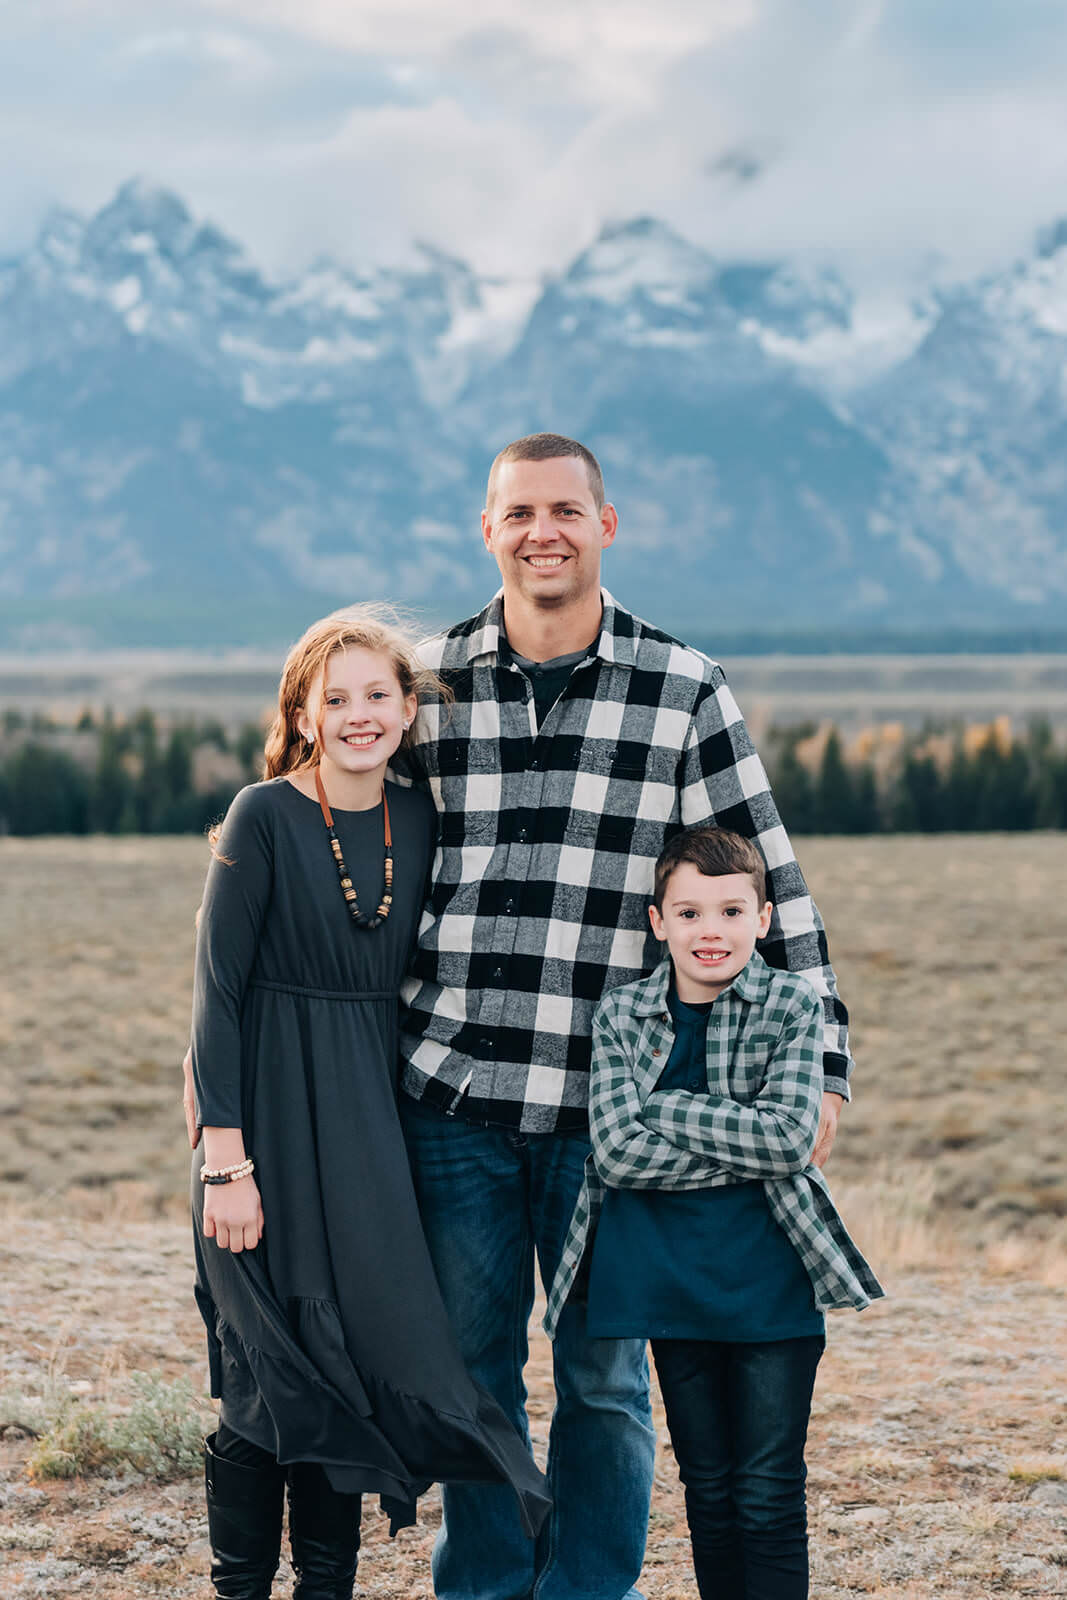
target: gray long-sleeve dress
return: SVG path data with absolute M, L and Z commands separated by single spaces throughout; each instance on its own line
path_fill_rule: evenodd
M 434 1480 L 510 1483 L 529 1534 L 535 1533 L 548 1507 L 543 1478 L 499 1407 L 467 1374 L 447 1319 L 422 1233 L 397 1112 L 396 994 L 415 939 L 433 845 L 435 814 L 426 796 L 389 785 L 395 878 L 391 915 L 376 931 L 351 924 L 319 806 L 282 778 L 244 788 L 230 808 L 207 880 L 197 942 L 192 1053 L 200 1125 L 242 1127 L 262 1198 L 266 1229 L 256 1250 L 235 1255 L 202 1236 L 202 1152 L 195 1153 L 192 1183 L 198 1302 L 207 1327 L 212 1387 L 229 1427 L 283 1461 L 319 1461 L 338 1491 L 380 1493 L 396 1528 L 414 1521 L 415 1499 Z M 381 805 L 365 812 L 334 811 L 335 825 L 361 907 L 374 911 L 383 886 L 383 818 Z

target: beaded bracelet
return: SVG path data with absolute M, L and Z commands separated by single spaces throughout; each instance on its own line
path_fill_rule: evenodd
M 251 1174 L 254 1169 L 254 1161 L 250 1158 L 246 1158 L 242 1161 L 229 1166 L 217 1169 L 201 1168 L 200 1177 L 202 1183 L 215 1185 L 233 1182 Z

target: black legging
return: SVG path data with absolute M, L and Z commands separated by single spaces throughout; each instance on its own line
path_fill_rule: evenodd
M 255 1469 L 264 1470 L 277 1464 L 275 1458 L 271 1453 L 252 1443 L 231 1429 L 224 1421 L 220 1420 L 217 1429 L 213 1448 L 215 1455 L 236 1465 Z

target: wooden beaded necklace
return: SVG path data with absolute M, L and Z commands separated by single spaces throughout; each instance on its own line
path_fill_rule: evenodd
M 384 891 L 375 915 L 369 915 L 359 910 L 356 890 L 346 867 L 334 824 L 333 816 L 327 800 L 319 768 L 315 766 L 314 773 L 316 791 L 338 872 L 343 895 L 355 926 L 369 931 L 379 927 L 388 917 L 392 901 L 393 870 L 391 830 L 388 803 L 383 784 L 382 799 L 384 823 Z

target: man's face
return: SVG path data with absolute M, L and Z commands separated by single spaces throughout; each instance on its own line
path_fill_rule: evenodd
M 597 509 L 583 459 L 569 456 L 545 460 L 504 462 L 498 469 L 492 502 L 481 515 L 484 543 L 497 561 L 502 577 L 506 600 L 510 595 L 547 609 L 563 608 L 585 599 L 591 591 L 599 591 L 601 551 L 614 541 L 618 518 L 611 504 Z

